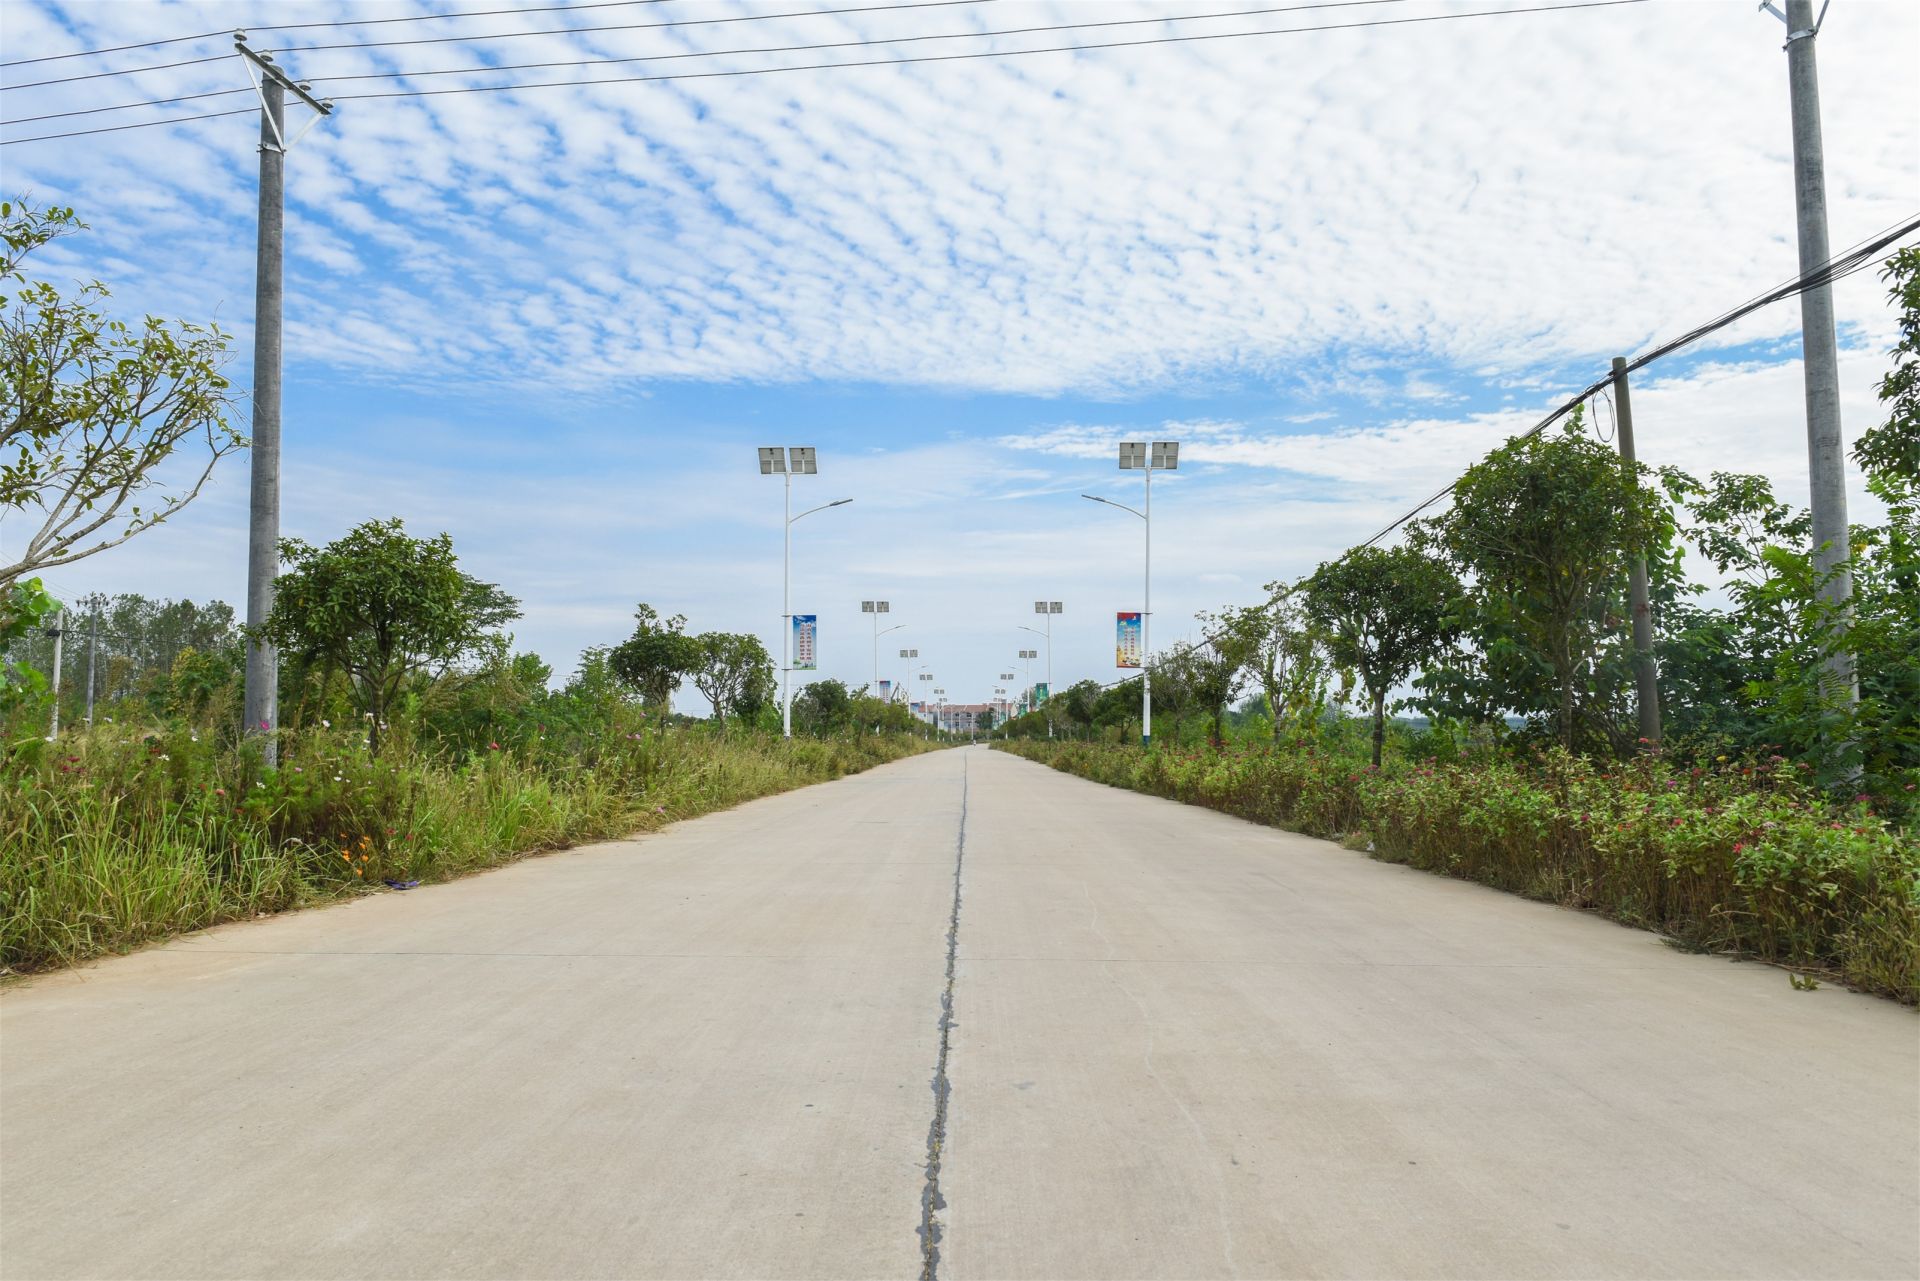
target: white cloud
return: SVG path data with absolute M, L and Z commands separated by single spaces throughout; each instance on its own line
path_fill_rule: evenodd
M 802 524 L 795 586 L 822 615 L 832 675 L 864 679 L 858 597 L 887 592 L 956 688 L 989 682 L 1020 643 L 1021 601 L 1065 597 L 1054 675 L 1111 674 L 1107 613 L 1138 604 L 1139 523 L 1076 497 L 1096 485 L 1124 500 L 1110 460 L 1116 439 L 1181 438 L 1187 470 L 1155 495 L 1156 630 L 1339 554 L 1448 480 L 1591 373 L 1795 273 L 1785 65 L 1776 23 L 1742 5 L 1655 5 L 1076 55 L 507 94 L 345 102 L 290 158 L 287 334 L 290 384 L 321 388 L 288 412 L 287 532 L 329 538 L 355 519 L 403 512 L 417 530 L 450 529 L 472 569 L 526 600 L 521 638 L 565 667 L 578 647 L 617 638 L 639 598 L 777 642 L 778 499 L 738 461 L 777 415 L 735 423 L 640 399 L 676 382 L 746 391 L 874 384 L 926 394 L 943 417 L 860 419 L 816 488 L 858 502 Z M 48 275 L 107 277 L 128 309 L 222 318 L 247 352 L 254 266 L 254 125 L 242 117 L 0 151 L 7 189 L 77 204 L 96 230 L 45 255 Z M 1910 73 L 1920 8 L 1858 3 L 1833 12 L 1820 37 L 1833 244 L 1844 246 L 1920 208 L 1920 88 Z M 553 60 L 1168 14 L 1167 4 L 1008 0 L 975 7 L 377 51 L 287 53 L 284 61 L 311 79 L 479 60 Z M 1643 459 L 1765 471 L 1793 498 L 1805 494 L 1798 365 L 1788 360 L 1646 373 L 1635 386 Z M 53 578 L 59 586 L 240 597 L 246 472 L 234 466 L 181 522 Z M 74 4 L 13 0 L 6 8 L 8 57 L 349 13 L 336 4 Z M 1849 436 L 1876 417 L 1870 389 L 1891 331 L 1879 284 L 1865 272 L 1837 288 Z M 4 94 L 7 117 L 238 86 L 232 58 L 175 71 Z M 388 420 L 344 446 L 328 389 L 390 387 L 526 407 L 510 427 L 461 421 L 459 408 Z M 1797 336 L 1797 307 L 1765 309 L 1713 340 L 1728 345 Z M 592 432 L 560 425 L 586 406 L 645 405 Z M 532 29 L 545 18 L 471 19 L 466 30 Z M 1056 397 L 1028 412 L 970 392 Z M 1492 381 L 1493 394 L 1458 402 L 1468 377 Z
M 298 358 L 381 376 L 615 383 L 638 379 L 846 379 L 1043 392 L 1141 388 L 1220 374 L 1291 375 L 1333 346 L 1370 356 L 1335 370 L 1351 392 L 1418 398 L 1448 395 L 1440 366 L 1519 371 L 1546 359 L 1637 347 L 1793 273 L 1784 63 L 1770 19 L 1727 5 L 1611 9 L 1014 59 L 715 80 L 343 103 L 291 159 L 291 294 L 309 319 Z M 9 184 L 82 203 L 122 265 L 127 298 L 244 312 L 251 285 L 252 124 L 246 117 L 8 149 Z M 1920 15 L 1903 5 L 1855 5 L 1821 33 L 1834 243 L 1845 244 L 1920 205 L 1920 112 L 1904 55 L 1920 37 Z M 286 53 L 287 63 L 335 95 L 452 80 L 331 82 L 333 76 L 496 60 L 560 61 L 1170 14 L 1167 5 L 1011 2 L 988 6 L 388 50 Z M 259 11 L 229 4 L 58 5 L 9 5 L 9 53 L 19 56 L 247 22 Z M 11 113 L 235 86 L 239 67 L 228 60 L 148 76 L 9 93 Z M 1790 307 L 1755 318 L 1740 337 L 1790 333 Z M 533 29 L 537 14 L 460 23 L 463 30 Z M 338 15 L 332 5 L 277 5 L 274 20 Z M 720 65 L 771 65 L 819 55 L 752 55 Z M 631 64 L 618 75 L 715 63 Z M 1271 27 L 1278 19 L 1239 19 L 1207 29 Z

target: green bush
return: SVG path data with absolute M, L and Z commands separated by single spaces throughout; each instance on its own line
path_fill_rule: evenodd
M 385 880 L 440 880 L 578 841 L 627 835 L 753 798 L 848 774 L 925 749 L 925 741 L 898 735 L 855 735 L 833 740 L 797 740 L 705 725 L 650 726 L 643 713 L 628 709 L 592 738 L 563 726 L 556 745 L 537 730 L 518 748 L 493 742 L 464 759 L 416 746 L 410 733 L 395 733 L 375 758 L 361 729 L 325 725 L 282 737 L 280 769 L 263 769 L 258 753 L 192 728 L 139 731 L 108 724 L 50 742 L 20 739 L 0 766 L 0 969 L 19 971 L 64 964 L 176 932 L 375 889 Z
M 1691 948 L 1743 954 L 1831 975 L 1857 987 L 1913 1003 L 1920 1000 L 1920 844 L 1913 831 L 1882 816 L 1892 798 L 1858 795 L 1850 804 L 1835 801 L 1806 782 L 1806 768 L 1777 757 L 1689 766 L 1650 756 L 1623 763 L 1590 760 L 1555 749 L 1524 757 L 1391 762 L 1377 770 L 1348 755 L 1260 746 L 1145 752 L 1115 745 L 1021 740 L 999 747 L 1083 777 L 1330 839 L 1363 838 L 1374 857 L 1480 882 L 1661 931 Z

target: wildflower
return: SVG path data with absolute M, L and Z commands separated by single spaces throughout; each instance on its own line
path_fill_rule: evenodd
M 330 721 L 324 719 L 321 722 L 323 728 L 331 729 Z
M 1869 803 L 1872 799 L 1870 794 L 1862 792 L 1855 795 L 1854 799 L 1855 803 Z
M 214 788 L 214 795 L 224 797 L 226 794 L 225 788 Z
M 1744 842 L 1736 842 L 1731 849 L 1733 853 L 1737 854 L 1743 851 L 1744 847 Z
M 490 751 L 496 751 L 500 750 L 500 745 L 496 742 L 490 740 L 488 747 Z

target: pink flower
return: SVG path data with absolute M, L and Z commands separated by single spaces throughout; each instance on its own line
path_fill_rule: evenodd
M 490 751 L 496 751 L 500 750 L 500 745 L 496 742 L 490 741 L 488 746 Z

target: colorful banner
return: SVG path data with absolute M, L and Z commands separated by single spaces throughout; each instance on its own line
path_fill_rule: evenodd
M 1047 683 L 1043 682 L 1034 685 L 1031 697 L 1031 705 L 1036 708 L 1044 704 L 1050 696 L 1050 691 Z
M 1142 614 L 1138 612 L 1118 612 L 1116 616 L 1116 667 L 1138 669 L 1142 667 Z
M 884 703 L 891 702 L 893 694 L 892 682 L 888 680 L 882 680 L 878 682 L 877 696 Z
M 793 657 L 792 664 L 793 670 L 816 670 L 816 615 L 793 615 L 792 620 Z

